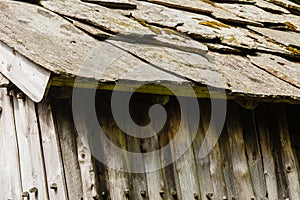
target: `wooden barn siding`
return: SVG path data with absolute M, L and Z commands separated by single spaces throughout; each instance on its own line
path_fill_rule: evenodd
M 296 105 L 260 103 L 255 110 L 246 110 L 229 100 L 228 105 L 227 120 L 220 139 L 216 146 L 208 156 L 202 159 L 196 157 L 199 147 L 202 143 L 210 118 L 209 100 L 199 100 L 202 116 L 197 135 L 190 148 L 181 159 L 176 160 L 173 164 L 154 172 L 143 174 L 139 174 L 120 172 L 110 169 L 92 157 L 85 143 L 77 136 L 73 120 L 70 101 L 61 99 L 49 98 L 40 104 L 35 104 L 23 95 L 16 92 L 7 92 L 6 88 L 0 88 L 0 123 L 0 154 L 1 158 L 0 183 L 0 199 L 23 199 L 37 199 L 41 200 L 48 199 L 79 199 L 110 199 L 114 200 L 139 199 L 180 199 L 184 200 L 197 199 L 223 199 L 250 199 L 283 199 L 300 200 L 299 173 L 300 147 L 300 128 L 298 120 L 300 119 L 300 107 Z M 140 140 L 123 134 L 114 122 L 109 108 L 110 94 L 105 91 L 96 107 L 99 114 L 99 119 L 105 131 L 114 143 L 128 150 L 136 152 L 146 152 L 163 146 L 169 142 L 176 133 L 180 119 L 177 101 L 173 97 L 165 107 L 169 117 L 167 124 L 157 136 L 151 139 Z M 133 118 L 138 117 L 138 123 L 143 123 L 148 120 L 145 114 L 145 108 L 153 102 L 150 94 L 136 98 L 133 108 Z M 93 131 L 93 127 L 88 126 L 89 116 L 79 115 L 80 125 L 75 127 L 86 133 Z M 159 162 L 148 160 L 140 161 L 146 168 L 155 163 L 163 164 L 165 154 L 157 158 Z M 108 152 L 110 157 L 105 158 L 111 165 L 114 160 L 110 159 L 114 153 Z M 187 141 L 190 139 L 189 128 L 185 123 Z M 174 146 L 169 150 L 174 153 L 178 147 Z

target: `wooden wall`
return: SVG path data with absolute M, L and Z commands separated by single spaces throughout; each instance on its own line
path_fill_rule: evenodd
M 207 157 L 201 159 L 196 156 L 205 135 L 210 119 L 210 104 L 208 100 L 198 99 L 201 111 L 201 119 L 198 132 L 190 147 L 183 156 L 172 164 L 157 171 L 146 173 L 127 173 L 111 169 L 94 158 L 89 151 L 87 145 L 76 133 L 81 132 L 87 134 L 95 130 L 93 126 L 89 126 L 90 115 L 88 111 L 77 117 L 75 129 L 70 100 L 51 97 L 41 103 L 36 104 L 22 94 L 15 91 L 8 92 L 6 88 L 0 88 L 0 95 L 0 160 L 0 199 L 31 199 L 79 200 L 102 199 L 121 200 L 132 199 L 143 200 L 176 199 L 180 200 L 203 199 L 227 200 L 282 199 L 300 200 L 299 173 L 300 149 L 300 106 L 283 104 L 259 103 L 255 110 L 248 110 L 238 106 L 235 102 L 229 101 L 226 122 L 220 140 Z M 172 96 L 165 106 L 168 117 L 165 127 L 154 137 L 147 139 L 141 139 L 132 137 L 123 133 L 114 122 L 110 109 L 110 92 L 99 92 L 96 97 L 96 109 L 99 122 L 108 137 L 116 145 L 129 151 L 138 152 L 149 152 L 167 145 L 177 132 L 181 118 L 177 100 Z M 150 121 L 147 115 L 147 108 L 157 99 L 150 95 L 134 95 L 131 110 L 132 118 L 139 124 L 146 124 Z M 163 167 L 167 155 L 160 155 L 155 162 L 145 159 L 133 164 L 143 165 L 146 169 L 154 163 L 160 163 Z M 123 156 L 112 151 L 105 154 L 105 161 L 111 165 Z M 188 123 L 190 119 L 184 119 L 187 143 L 191 140 Z M 91 148 L 101 143 L 94 137 L 90 142 Z M 170 146 L 170 153 L 178 150 L 179 146 Z

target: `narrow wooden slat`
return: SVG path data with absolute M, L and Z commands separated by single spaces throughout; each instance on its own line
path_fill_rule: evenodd
M 254 196 L 249 168 L 245 152 L 245 147 L 243 135 L 243 128 L 240 120 L 240 116 L 238 106 L 233 103 L 228 104 L 228 105 L 227 126 L 229 145 L 231 153 L 231 158 L 235 187 L 237 191 L 238 199 L 249 199 Z
M 276 106 L 276 116 L 279 132 L 280 141 L 281 147 L 281 157 L 284 169 L 284 173 L 287 181 L 287 185 L 289 194 L 289 198 L 292 200 L 300 199 L 299 169 L 297 167 L 297 159 L 294 153 L 291 143 L 290 136 L 287 119 L 286 112 L 282 104 Z
M 81 106 L 77 106 L 77 111 L 73 112 L 74 122 L 77 134 L 78 134 L 76 138 L 77 144 L 77 151 L 81 177 L 83 190 L 83 199 L 87 199 L 100 198 L 100 194 L 97 192 L 97 188 L 95 164 L 93 157 L 93 147 L 89 145 L 101 145 L 103 144 L 99 143 L 99 138 L 94 138 L 93 135 L 97 132 L 91 124 L 95 124 L 89 120 L 92 111 L 88 112 L 89 111 L 85 106 L 87 102 L 82 102 Z M 89 142 L 94 142 L 91 144 Z
M 253 184 L 253 188 L 255 196 L 258 199 L 264 199 L 267 193 L 266 185 L 264 176 L 264 172 L 261 152 L 256 124 L 254 120 L 254 111 L 250 110 L 246 110 L 244 109 L 242 110 L 241 111 L 241 119 L 244 129 L 243 134 L 245 142 L 245 146 L 249 168 L 251 175 L 251 179 Z
M 23 97 L 21 93 L 13 96 L 14 109 L 15 123 L 16 127 L 20 158 L 20 168 L 23 190 L 23 192 L 30 192 L 30 199 L 49 199 L 47 185 L 46 176 L 44 167 L 42 149 L 40 141 L 41 141 L 40 136 L 34 102 L 27 97 Z
M 33 101 L 38 102 L 42 100 L 47 87 L 50 76 L 50 72 L 42 68 L 29 60 L 5 44 L 0 41 L 0 72 L 4 75 L 19 88 L 33 100 Z
M 223 197 L 227 197 L 226 185 L 224 179 L 222 161 L 221 152 L 220 148 L 219 143 L 217 143 L 212 150 L 208 155 L 209 163 L 209 171 L 206 173 L 210 174 L 210 180 L 206 182 L 204 182 L 204 185 L 212 185 L 213 192 L 213 198 L 218 199 L 222 199 Z M 202 122 L 202 125 L 204 134 L 217 135 L 215 125 L 211 121 L 210 116 L 211 118 L 211 108 L 208 101 L 203 100 L 199 102 Z M 211 133 L 207 132 L 209 128 L 210 125 L 212 127 L 211 131 L 215 133 Z M 212 191 L 207 190 L 207 192 L 212 192 Z M 201 181 L 201 177 L 200 176 L 199 181 Z
M 172 146 L 175 156 L 180 154 L 180 152 L 185 152 L 181 157 L 174 161 L 174 165 L 176 166 L 176 170 L 178 174 L 182 197 L 184 199 L 192 199 L 196 196 L 201 199 L 201 192 L 198 178 L 196 161 L 195 160 L 195 156 L 192 144 L 192 135 L 191 131 L 195 131 L 190 126 L 189 120 L 188 118 L 180 120 L 185 116 L 189 116 L 189 112 L 190 112 L 189 108 L 185 107 L 186 108 L 182 108 L 181 113 L 182 114 L 178 113 L 174 116 L 177 117 L 170 123 L 179 123 L 179 129 L 172 130 L 173 134 L 176 139 L 177 140 L 173 139 L 173 146 Z M 185 150 L 186 146 L 188 149 Z
M 80 170 L 77 151 L 76 144 L 76 138 L 71 111 L 69 103 L 67 100 L 54 100 L 52 105 L 55 119 L 56 131 L 58 135 L 61 148 L 61 152 L 65 174 L 68 196 L 69 199 L 81 199 L 83 196 L 81 175 Z
M 22 189 L 21 178 L 20 171 L 18 146 L 17 142 L 15 126 L 13 112 L 13 106 L 9 96 L 8 97 L 8 92 L 6 88 L 0 88 L 0 105 L 1 109 L 0 118 L 0 142 L 1 146 L 0 151 L 0 156 L 1 160 L 0 165 L 0 186 L 1 190 L 0 195 L 0 199 L 21 199 Z
M 232 157 L 229 145 L 229 139 L 228 134 L 226 129 L 224 130 L 223 130 L 222 134 L 219 140 L 220 150 L 221 150 L 221 154 L 223 169 L 224 178 L 226 186 L 227 194 L 228 199 L 235 198 L 237 197 L 237 192 L 238 192 L 235 187 L 235 183 L 234 181 L 232 165 L 231 160 Z
M 41 133 L 41 142 L 44 154 L 45 170 L 46 170 L 49 195 L 50 199 L 63 200 L 67 200 L 68 198 L 66 185 L 64 173 L 63 165 L 59 140 L 57 133 L 55 130 L 55 126 L 52 114 L 52 108 L 49 102 L 50 98 L 37 105 L 38 114 L 39 122 Z
M 266 181 L 267 197 L 270 199 L 278 199 L 279 192 L 278 191 L 277 181 L 275 169 L 275 164 L 273 154 L 272 155 L 273 146 L 271 142 L 271 137 L 272 139 L 271 133 L 269 129 L 270 124 L 268 121 L 268 116 L 267 116 L 265 111 L 262 106 L 258 106 L 255 114 L 257 123 L 258 130 L 260 141 L 261 150 L 263 162 L 265 181 Z

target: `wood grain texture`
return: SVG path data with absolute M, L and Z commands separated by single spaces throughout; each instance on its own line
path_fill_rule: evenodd
M 273 148 L 272 137 L 272 133 L 269 127 L 270 123 L 266 113 L 262 108 L 263 107 L 259 106 L 256 111 L 255 113 L 257 124 L 260 141 L 261 151 L 263 163 L 264 171 L 264 175 L 266 183 L 266 187 L 267 191 L 266 197 L 270 199 L 278 199 L 279 197 L 279 193 L 277 183 L 277 179 L 275 169 L 275 163 L 272 151 L 273 151 L 274 146 Z
M 2 191 L 0 194 L 0 199 L 21 199 L 22 191 L 23 193 L 22 187 L 20 169 L 20 164 L 18 147 L 17 138 L 14 120 L 13 105 L 9 95 L 8 94 L 7 88 L 0 88 L 0 105 L 1 109 L 0 118 L 0 141 L 1 145 L 0 154 L 1 159 L 0 166 L 0 187 Z
M 50 98 L 37 105 L 37 111 L 40 129 L 41 135 L 41 140 L 42 148 L 44 153 L 44 157 L 45 169 L 49 194 L 50 199 L 54 199 L 58 200 L 62 199 L 67 200 L 68 198 L 66 185 L 64 171 L 63 161 L 62 161 L 60 144 L 59 140 L 59 136 L 55 130 L 55 123 L 53 118 L 52 107 L 50 103 Z
M 57 136 L 58 134 L 61 150 L 61 154 L 64 168 L 66 184 L 67 188 L 68 196 L 69 199 L 81 199 L 83 196 L 83 191 L 81 175 L 79 163 L 78 158 L 76 143 L 76 138 L 72 115 L 70 107 L 68 100 L 56 100 L 52 102 L 52 104 L 55 122 L 55 129 Z
M 13 83 L 19 88 L 34 101 L 38 102 L 42 100 L 46 91 L 50 77 L 50 72 L 40 67 L 34 63 L 27 59 L 16 51 L 0 41 L 0 72 L 4 75 Z
M 42 147 L 40 142 L 41 138 L 38 125 L 38 121 L 35 110 L 35 106 L 34 102 L 27 97 L 19 98 L 23 96 L 14 94 L 13 98 L 14 112 L 19 151 L 20 159 L 20 169 L 23 191 L 24 192 L 29 192 L 30 198 L 35 200 L 40 199 L 49 199 L 44 162 Z

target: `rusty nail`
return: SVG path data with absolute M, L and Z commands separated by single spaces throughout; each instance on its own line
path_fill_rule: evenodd
M 29 197 L 29 193 L 27 192 L 23 192 L 22 195 L 22 197 Z
M 30 189 L 29 192 L 32 193 L 37 193 L 38 192 L 38 188 L 34 187 Z
M 25 99 L 25 94 L 21 92 L 20 92 L 15 96 L 19 99 Z
M 286 171 L 287 173 L 291 173 L 292 171 L 292 166 L 289 164 L 287 164 L 286 167 Z
M 165 190 L 163 189 L 162 188 L 159 192 L 159 193 L 162 197 L 165 193 Z
M 129 194 L 129 189 L 127 187 L 124 191 L 125 196 L 127 196 L 128 198 Z
M 211 193 L 207 193 L 206 196 L 208 200 L 211 200 L 213 196 L 213 193 L 209 192 Z
M 171 194 L 173 197 L 177 196 L 177 191 L 175 190 L 174 189 L 171 193 Z
M 93 196 L 93 199 L 98 200 L 100 200 L 100 198 L 99 194 L 97 194 Z
M 146 191 L 144 190 L 140 190 L 140 193 L 142 197 L 145 197 L 146 195 Z
M 199 199 L 199 194 L 197 193 L 192 194 L 194 195 L 194 199 Z
M 56 190 L 58 189 L 56 188 L 58 188 L 56 183 L 52 183 L 50 186 L 51 189 Z

